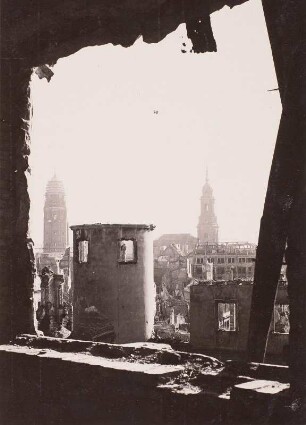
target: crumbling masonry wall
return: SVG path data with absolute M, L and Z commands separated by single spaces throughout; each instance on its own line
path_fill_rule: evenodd
M 246 358 L 250 314 L 253 286 L 252 282 L 246 282 L 232 281 L 228 282 L 201 283 L 191 287 L 190 316 L 191 345 L 196 349 L 205 350 L 217 357 L 225 351 L 228 355 L 237 356 L 241 358 Z M 286 352 L 289 341 L 289 337 L 288 333 L 279 333 L 274 332 L 274 324 L 272 319 L 270 326 L 266 354 L 269 362 L 286 363 Z M 236 306 L 236 331 L 226 332 L 218 330 L 217 302 L 234 302 Z M 275 304 L 288 305 L 289 301 L 288 297 L 287 286 L 280 282 L 275 302 Z
M 212 425 L 279 424 L 294 424 L 283 405 L 288 388 L 288 367 L 254 364 L 240 366 L 231 362 L 223 363 L 214 358 L 202 355 L 175 351 L 166 345 L 141 343 L 122 345 L 108 344 L 21 335 L 10 345 L 0 345 L 0 390 L 3 395 L 0 400 L 0 422 L 11 425 L 55 424 L 76 425 L 104 424 L 109 425 L 129 424 L 142 425 Z

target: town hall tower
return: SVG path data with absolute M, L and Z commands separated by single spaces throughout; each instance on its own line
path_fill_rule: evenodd
M 64 253 L 68 243 L 67 220 L 67 213 L 63 183 L 54 175 L 52 179 L 47 184 L 44 209 L 44 235 L 43 252 L 50 254 L 58 254 L 60 255 Z

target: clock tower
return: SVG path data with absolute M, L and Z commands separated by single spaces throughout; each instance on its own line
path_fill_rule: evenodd
M 68 243 L 67 218 L 67 214 L 64 188 L 63 183 L 54 175 L 52 179 L 47 184 L 45 196 L 44 213 L 44 234 L 43 253 L 56 254 L 60 255 L 64 253 Z

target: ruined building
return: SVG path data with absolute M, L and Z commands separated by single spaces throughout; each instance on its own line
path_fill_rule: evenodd
M 202 281 L 190 286 L 190 329 L 191 343 L 194 349 L 199 349 L 214 356 L 231 358 L 244 359 L 247 347 L 252 296 L 253 288 L 253 281 L 230 281 L 206 282 Z M 281 363 L 286 363 L 289 340 L 289 301 L 287 289 L 287 283 L 282 277 L 279 283 L 268 338 L 266 352 L 266 361 Z
M 122 343 L 145 341 L 149 339 L 152 335 L 155 306 L 155 291 L 153 273 L 153 244 L 151 238 L 151 232 L 155 226 L 142 224 L 135 225 L 129 224 L 92 224 L 72 226 L 73 234 L 73 264 L 74 276 L 72 284 L 73 296 L 73 314 L 74 334 L 75 338 Z
M 38 329 L 43 332 L 45 336 L 69 337 L 71 331 L 71 307 L 65 302 L 64 291 L 64 277 L 60 274 L 55 274 L 49 267 L 44 267 L 40 275 L 41 283 L 41 301 L 36 312 L 36 316 L 38 324 Z
M 253 279 L 255 266 L 256 249 L 256 245 L 251 243 L 244 243 L 229 242 L 225 243 L 216 244 L 210 243 L 198 245 L 192 253 L 188 257 L 188 273 L 190 277 L 202 280 L 227 280 L 242 279 L 246 280 Z M 212 275 L 212 279 L 208 279 L 205 277 L 206 269 L 206 263 L 211 264 L 213 272 Z
M 163 254 L 164 250 L 170 245 L 176 245 L 179 250 L 185 255 L 191 252 L 196 246 L 198 242 L 197 238 L 188 233 L 184 233 L 180 234 L 165 234 L 161 235 L 158 239 L 154 240 L 153 246 L 154 248 L 154 259 L 156 259 Z
M 218 243 L 218 228 L 217 219 L 215 213 L 214 206 L 215 200 L 213 196 L 213 191 L 211 186 L 209 183 L 208 174 L 206 171 L 206 181 L 204 185 L 202 190 L 201 203 L 201 210 L 198 224 L 197 228 L 198 234 L 198 239 L 200 243 Z

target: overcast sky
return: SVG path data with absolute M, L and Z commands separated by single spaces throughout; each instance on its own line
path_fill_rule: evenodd
M 212 15 L 212 24 L 218 47 L 218 53 L 194 54 L 181 52 L 183 42 L 190 48 L 184 24 L 158 44 L 147 45 L 140 39 L 129 49 L 110 45 L 86 48 L 67 58 L 62 59 L 53 67 L 54 75 L 50 83 L 33 75 L 31 86 L 33 113 L 30 162 L 31 234 L 37 248 L 42 246 L 43 230 L 43 208 L 45 187 L 55 170 L 65 187 L 70 225 L 95 222 L 152 223 L 156 225 L 155 238 L 164 233 L 189 232 L 195 235 L 200 209 L 200 198 L 207 166 L 215 197 L 220 239 L 224 241 L 244 241 L 257 242 L 258 233 L 271 162 L 281 111 L 279 92 L 269 90 L 278 88 L 260 0 L 253 0 L 231 10 L 227 8 Z

